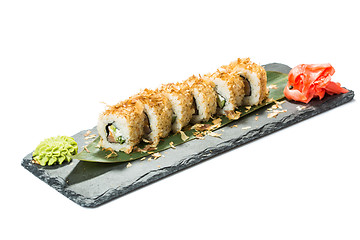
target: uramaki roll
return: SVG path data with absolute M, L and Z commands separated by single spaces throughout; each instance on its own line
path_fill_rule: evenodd
M 105 148 L 110 148 L 116 151 L 123 151 L 127 153 L 130 153 L 135 145 L 139 143 L 143 134 L 143 129 L 145 116 L 143 112 L 144 106 L 140 101 L 129 99 L 109 107 L 99 116 L 97 128 L 99 134 L 101 138 L 100 145 Z
M 209 119 L 216 113 L 217 109 L 217 95 L 214 89 L 215 87 L 214 82 L 208 81 L 201 77 L 197 77 L 194 75 L 186 80 L 185 80 L 183 84 L 187 84 L 189 87 L 191 92 L 194 99 L 195 108 L 195 112 L 191 120 L 192 123 L 197 123 L 210 120 Z
M 168 83 L 170 84 L 165 84 L 161 86 L 160 90 L 169 100 L 171 102 L 173 114 L 172 117 L 172 132 L 176 133 L 182 130 L 182 128 L 189 124 L 193 114 L 195 113 L 194 103 L 193 97 L 188 86 L 188 85 L 180 83 Z
M 267 77 L 265 69 L 259 65 L 250 61 L 250 58 L 238 58 L 237 60 L 232 62 L 228 65 L 221 67 L 232 74 L 236 74 L 243 80 L 245 88 L 245 95 L 243 100 L 242 105 L 255 105 L 259 104 L 267 98 L 268 94 L 268 90 L 266 85 L 267 83 Z
M 225 115 L 234 112 L 237 107 L 240 106 L 244 97 L 244 84 L 242 80 L 236 75 L 225 71 L 218 70 L 214 73 L 205 75 L 208 80 L 212 81 L 215 85 L 215 90 L 217 94 L 218 113 Z
M 170 102 L 168 98 L 163 94 L 159 91 L 156 91 L 148 89 L 144 89 L 144 90 L 131 98 L 141 101 L 144 107 L 145 120 L 144 127 L 144 138 L 151 142 L 151 146 L 157 146 L 161 138 L 167 137 L 171 130 L 172 114 L 172 107 Z

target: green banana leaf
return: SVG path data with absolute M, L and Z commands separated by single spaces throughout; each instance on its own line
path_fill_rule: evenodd
M 126 162 L 145 157 L 154 153 L 162 151 L 171 147 L 170 145 L 171 141 L 173 146 L 178 145 L 197 138 L 193 135 L 196 130 L 192 129 L 182 131 L 189 137 L 184 141 L 181 137 L 180 133 L 170 135 L 162 140 L 158 145 L 156 150 L 151 150 L 151 152 L 133 152 L 129 154 L 122 152 L 118 152 L 115 154 L 107 150 L 101 149 L 97 146 L 100 140 L 99 136 L 83 150 L 72 158 L 90 162 L 111 163 Z M 278 101 L 284 98 L 283 90 L 288 82 L 287 75 L 283 73 L 272 71 L 267 71 L 267 85 L 268 87 L 272 85 L 277 87 L 269 88 L 269 99 L 272 99 Z M 240 118 L 257 110 L 258 109 L 268 105 L 273 104 L 273 101 L 267 101 L 262 104 L 255 106 L 250 107 L 252 108 L 239 107 L 237 111 L 241 112 Z M 234 121 L 239 121 L 237 120 L 231 120 L 224 116 L 218 116 L 222 119 L 221 124 L 218 128 L 214 129 L 215 130 L 224 126 Z M 147 145 L 142 142 L 137 146 L 142 149 Z M 213 124 L 210 120 L 209 122 L 204 124 Z

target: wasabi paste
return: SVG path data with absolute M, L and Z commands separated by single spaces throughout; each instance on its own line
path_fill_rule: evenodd
M 77 154 L 78 148 L 77 144 L 73 138 L 65 136 L 54 137 L 48 138 L 42 141 L 37 147 L 33 153 L 33 160 L 43 166 L 48 165 L 52 165 L 56 163 L 61 164 L 65 161 L 70 162 L 71 160 L 71 156 Z

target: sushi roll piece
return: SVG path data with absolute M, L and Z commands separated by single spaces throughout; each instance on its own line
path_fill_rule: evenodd
M 227 115 L 234 112 L 237 107 L 241 105 L 243 100 L 245 91 L 244 90 L 244 84 L 242 80 L 237 75 L 224 71 L 217 70 L 215 73 L 206 75 L 204 76 L 215 84 L 215 89 L 217 96 L 217 103 L 218 107 L 217 109 L 218 113 L 223 115 Z
M 156 91 L 148 89 L 144 89 L 144 90 L 131 98 L 138 100 L 143 104 L 144 108 L 145 119 L 144 128 L 144 133 L 143 137 L 147 140 L 151 142 L 151 146 L 156 147 L 161 139 L 167 136 L 171 130 L 171 126 L 172 118 L 173 113 L 171 104 L 168 98 L 163 94 L 159 91 Z
M 217 109 L 217 95 L 214 89 L 216 85 L 212 82 L 204 79 L 205 78 L 193 76 L 184 81 L 183 85 L 184 84 L 188 85 L 194 99 L 194 104 L 195 112 L 191 120 L 192 123 L 197 123 L 207 121 L 216 113 Z
M 182 128 L 189 124 L 192 117 L 195 112 L 194 103 L 193 97 L 188 86 L 188 85 L 180 83 L 168 83 L 170 84 L 165 84 L 161 86 L 160 91 L 168 98 L 171 103 L 172 107 L 172 132 L 176 133 L 182 130 Z
M 128 99 L 117 104 L 109 107 L 99 116 L 97 128 L 99 134 L 101 138 L 100 143 L 101 146 L 107 149 L 110 148 L 115 151 L 122 151 L 126 153 L 130 153 L 135 145 L 139 143 L 143 134 L 143 128 L 145 117 L 143 110 L 144 108 L 143 104 L 139 101 Z
M 238 58 L 237 60 L 232 62 L 226 66 L 221 67 L 227 71 L 240 77 L 244 83 L 245 95 L 242 102 L 242 105 L 258 105 L 267 98 L 268 94 L 268 90 L 266 85 L 267 83 L 267 77 L 265 69 L 259 65 L 250 61 L 250 58 L 243 58 L 245 59 Z

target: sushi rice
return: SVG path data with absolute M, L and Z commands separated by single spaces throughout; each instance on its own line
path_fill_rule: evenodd
M 143 134 L 143 128 L 145 116 L 143 111 L 144 107 L 141 102 L 129 99 L 110 107 L 104 112 L 99 116 L 97 127 L 98 132 L 101 138 L 101 143 L 100 145 L 104 148 L 110 148 L 116 151 L 123 151 L 127 153 L 130 153 L 135 145 L 139 143 Z
M 194 99 L 195 111 L 194 115 L 192 116 L 191 123 L 197 123 L 207 121 L 216 113 L 217 109 L 217 95 L 215 91 L 215 85 L 213 82 L 205 80 L 204 78 L 193 75 L 184 82 L 184 83 L 188 85 Z
M 226 115 L 230 120 L 237 107 L 242 106 L 257 105 L 264 101 L 268 95 L 268 90 L 266 86 L 267 80 L 265 69 L 259 65 L 251 62 L 249 58 L 239 59 L 227 65 L 225 65 L 213 73 L 202 76 L 192 76 L 183 82 L 166 84 L 155 90 L 146 89 L 124 101 L 113 106 L 109 106 L 99 117 L 97 129 L 100 136 L 100 144 L 103 148 L 130 153 L 137 144 L 143 140 L 150 143 L 149 145 L 153 147 L 157 146 L 161 139 L 168 136 L 171 130 L 175 133 L 180 132 L 184 127 L 190 123 L 194 123 L 206 122 L 216 114 Z
M 171 104 L 168 98 L 164 94 L 159 91 L 147 89 L 144 89 L 143 91 L 136 95 L 132 97 L 132 99 L 140 101 L 144 107 L 145 120 L 144 125 L 144 138 L 151 142 L 151 146 L 157 146 L 161 138 L 167 137 L 171 130 L 171 126 L 172 118 L 173 113 Z
M 233 74 L 237 75 L 244 83 L 245 91 L 245 95 L 241 104 L 246 106 L 258 105 L 266 99 L 268 95 L 268 90 L 266 86 L 267 80 L 266 72 L 264 68 L 257 64 L 250 61 L 250 58 L 246 58 L 242 59 L 238 58 L 237 60 L 232 62 L 226 66 L 222 66 L 222 69 Z
M 169 100 L 171 102 L 173 114 L 172 119 L 172 132 L 176 133 L 182 130 L 182 128 L 188 125 L 195 111 L 192 94 L 191 95 L 190 89 L 187 84 L 177 83 L 170 83 L 161 86 L 160 90 Z

